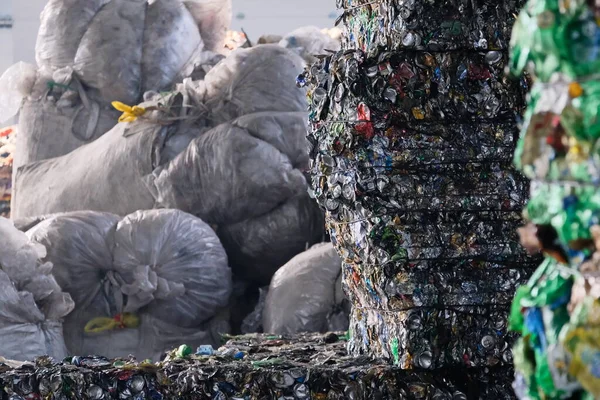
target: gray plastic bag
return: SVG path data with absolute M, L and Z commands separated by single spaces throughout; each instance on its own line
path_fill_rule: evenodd
M 324 230 L 324 215 L 314 200 L 309 197 L 307 193 L 303 193 L 261 216 L 230 225 L 220 226 L 217 232 L 227 252 L 230 262 L 236 276 L 258 285 L 268 285 L 277 270 L 295 256 L 314 244 L 323 242 Z
M 65 155 L 87 143 L 91 142 L 106 133 L 116 125 L 119 113 L 111 107 L 101 105 L 90 99 L 82 84 L 74 77 L 72 69 L 67 67 L 54 72 L 53 76 L 39 74 L 32 91 L 23 103 L 19 116 L 19 133 L 17 137 L 17 149 L 13 167 L 15 171 L 22 165 Z
M 187 91 L 160 97 L 160 102 L 153 100 L 141 105 L 145 107 L 163 108 L 170 111 L 149 111 L 143 118 L 131 123 L 120 123 L 100 138 L 63 156 L 22 166 L 16 171 L 12 204 L 13 218 L 18 219 L 62 212 L 85 210 L 109 212 L 123 216 L 140 209 L 152 209 L 155 204 L 154 197 L 146 183 L 147 177 L 158 167 L 167 163 L 184 150 L 195 137 L 203 132 L 203 118 L 192 113 L 202 113 L 201 109 L 186 106 L 196 101 L 189 97 Z
M 209 223 L 218 225 L 234 223 L 264 214 L 296 195 L 306 190 L 306 181 L 301 171 L 293 165 L 298 162 L 298 157 L 281 138 L 286 135 L 286 120 L 291 127 L 302 126 L 302 113 L 287 113 L 280 115 L 261 113 L 246 116 L 239 121 L 224 124 L 212 129 L 193 140 L 186 150 L 163 168 L 157 169 L 154 174 L 153 184 L 157 201 L 162 207 L 180 209 L 198 216 Z
M 30 242 L 26 235 L 15 228 L 9 220 L 0 217 L 0 299 L 0 354 L 6 358 L 24 361 L 45 355 L 49 355 L 59 360 L 65 357 L 67 353 L 63 336 L 62 318 L 73 310 L 74 304 L 70 296 L 62 291 L 52 274 L 53 264 L 41 262 L 47 251 L 43 246 Z
M 111 212 L 120 215 L 126 215 L 138 209 L 151 209 L 154 205 L 154 199 L 144 183 L 143 178 L 152 172 L 158 157 L 154 153 L 156 146 L 166 135 L 165 128 L 146 122 L 140 122 L 133 125 L 119 124 L 106 134 L 93 142 L 79 148 L 64 156 L 33 163 L 20 167 L 16 172 L 14 189 L 11 206 L 12 215 L 14 219 L 71 211 L 87 210 Z M 140 133 L 124 136 L 128 129 L 141 129 Z
M 184 0 L 184 3 L 190 12 L 197 24 L 204 42 L 207 50 L 221 53 L 224 49 L 225 39 L 231 23 L 232 17 L 232 0 Z
M 66 341 L 72 354 L 96 354 L 114 357 L 132 354 L 141 359 L 146 358 L 158 359 L 162 353 L 178 343 L 201 344 L 208 342 L 215 343 L 218 331 L 228 329 L 220 314 L 231 293 L 231 274 L 225 253 L 212 229 L 199 219 L 177 210 L 138 211 L 121 220 L 117 216 L 105 213 L 83 212 L 64 214 L 45 220 L 27 233 L 31 238 L 51 249 L 47 258 L 56 264 L 56 279 L 64 290 L 72 294 L 76 305 L 75 311 L 67 317 L 65 324 Z M 115 318 L 128 313 L 137 315 L 141 321 L 139 327 L 91 332 L 84 329 L 88 323 L 98 317 Z
M 43 69 L 53 70 L 72 65 L 80 43 L 96 14 L 109 0 L 49 0 L 40 16 L 41 22 L 38 34 L 35 52 L 37 65 Z
M 334 330 L 346 330 L 348 325 L 340 326 L 339 323 L 330 326 L 331 316 L 340 312 L 345 299 L 342 289 L 341 278 L 341 260 L 331 243 L 315 245 L 307 251 L 295 257 L 277 271 L 271 283 L 263 315 L 263 327 L 265 332 L 276 334 L 294 334 L 304 332 L 324 332 Z M 347 316 L 349 310 L 345 309 L 342 313 Z M 333 321 L 338 322 L 336 317 Z
M 142 81 L 142 61 L 143 43 L 147 6 L 146 0 L 111 0 L 95 16 L 84 35 L 76 54 L 74 64 L 74 69 L 87 86 L 97 91 L 97 99 L 101 99 L 107 102 L 118 101 L 131 105 L 137 103 L 141 97 Z
M 156 0 L 148 6 L 143 46 L 142 69 L 142 93 L 152 90 L 159 91 L 170 89 L 181 71 L 185 69 L 186 64 L 194 62 L 195 53 L 201 51 L 203 46 L 201 37 L 195 22 L 188 10 L 179 0 Z
M 204 83 L 206 92 L 204 101 L 209 112 L 213 126 L 230 121 L 244 115 L 262 112 L 306 112 L 307 104 L 305 91 L 300 89 L 296 85 L 296 78 L 304 69 L 304 61 L 295 53 L 276 45 L 264 45 L 251 48 L 235 50 L 207 73 Z

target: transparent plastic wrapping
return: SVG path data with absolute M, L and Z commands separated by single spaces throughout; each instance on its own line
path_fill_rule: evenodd
M 335 39 L 327 33 L 317 27 L 311 26 L 307 26 L 294 30 L 283 37 L 279 43 L 280 46 L 297 52 L 309 65 L 316 61 L 316 56 L 326 53 L 326 50 L 333 51 L 339 51 L 341 47 L 341 41 Z
M 0 123 L 6 122 L 17 115 L 25 99 L 31 92 L 36 81 L 37 75 L 37 68 L 29 63 L 19 62 L 6 70 L 0 78 Z

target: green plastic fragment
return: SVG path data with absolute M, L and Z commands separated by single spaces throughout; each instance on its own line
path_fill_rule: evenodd
M 187 345 L 183 344 L 178 348 L 176 352 L 176 356 L 179 358 L 185 358 L 191 355 L 193 352 L 191 347 Z
M 520 286 L 517 290 L 511 308 L 509 319 L 509 330 L 514 331 L 512 332 L 522 333 L 524 324 L 524 316 L 522 310 L 521 300 L 529 295 L 530 289 L 526 286 Z
M 398 338 L 393 338 L 391 342 L 391 346 L 392 354 L 394 359 L 394 363 L 395 365 L 399 365 L 400 364 L 399 347 L 399 342 Z

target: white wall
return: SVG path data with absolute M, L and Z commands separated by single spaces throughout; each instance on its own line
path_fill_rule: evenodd
M 13 42 L 12 29 L 0 28 L 0 75 L 9 67 L 13 64 Z
M 14 20 L 13 33 L 13 53 L 14 61 L 23 61 L 35 64 L 35 46 L 37 34 L 40 22 L 40 14 L 46 4 L 46 0 L 0 0 L 0 2 L 12 1 L 12 15 Z
M 242 27 L 254 43 L 262 34 L 278 34 L 282 35 L 302 26 L 314 25 L 320 28 L 332 28 L 339 13 L 335 6 L 335 0 L 233 0 L 233 18 L 232 29 L 240 31 Z
M 12 28 L 0 28 L 0 74 L 11 65 L 12 65 L 14 57 L 13 54 L 13 32 Z M 12 0 L 0 0 L 0 16 L 5 15 L 12 15 Z

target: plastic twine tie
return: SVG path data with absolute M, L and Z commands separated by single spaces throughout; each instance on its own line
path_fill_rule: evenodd
M 117 314 L 114 318 L 102 317 L 95 318 L 87 323 L 84 329 L 85 333 L 98 333 L 120 329 L 126 329 L 124 328 L 132 329 L 140 326 L 140 319 L 136 315 L 128 313 L 124 313 L 122 314 Z
M 77 90 L 68 85 L 61 84 L 51 80 L 47 82 L 47 86 L 49 90 L 51 90 L 55 87 L 61 88 L 65 90 L 73 91 L 77 91 Z
M 145 108 L 137 106 L 130 106 L 118 101 L 113 101 L 112 106 L 119 111 L 123 112 L 122 116 L 119 118 L 119 122 L 133 122 L 137 120 L 137 118 L 143 116 L 147 111 Z

